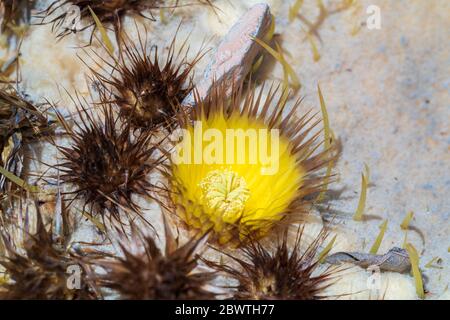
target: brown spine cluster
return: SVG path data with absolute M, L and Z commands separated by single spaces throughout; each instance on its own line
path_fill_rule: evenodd
M 157 155 L 158 145 L 152 142 L 153 135 L 146 132 L 133 132 L 129 124 L 120 122 L 118 116 L 114 114 L 111 104 L 105 102 L 99 109 L 102 118 L 95 118 L 83 105 L 79 106 L 74 130 L 70 126 L 68 121 L 59 114 L 59 121 L 63 124 L 66 134 L 71 140 L 70 146 L 55 145 L 63 157 L 55 167 L 59 173 L 59 177 L 62 182 L 73 186 L 74 190 L 66 193 L 74 196 L 70 200 L 80 199 L 83 203 L 83 209 L 96 215 L 100 215 L 103 220 L 115 221 L 123 225 L 121 210 L 130 217 L 130 212 L 134 212 L 139 215 L 139 206 L 135 203 L 134 196 L 142 196 L 150 199 L 154 197 L 153 193 L 154 187 L 149 176 L 162 160 L 162 156 Z
M 17 244 L 7 231 L 5 224 L 0 227 L 3 252 L 0 256 L 0 265 L 3 269 L 4 279 L 0 283 L 0 299 L 45 300 L 81 300 L 96 299 L 100 297 L 95 288 L 87 277 L 87 270 L 77 255 L 70 251 L 68 239 L 55 238 L 52 232 L 47 230 L 43 223 L 42 216 L 38 204 L 36 204 L 37 220 L 37 231 L 33 234 L 25 232 L 24 244 Z M 72 267 L 81 279 L 76 279 L 72 287 L 69 283 Z
M 198 251 L 206 235 L 197 239 L 191 238 L 183 245 L 179 246 L 177 241 L 169 230 L 169 226 L 165 224 L 166 235 L 165 252 L 161 251 L 153 239 L 148 236 L 142 236 L 136 231 L 135 236 L 131 245 L 140 245 L 138 252 L 128 249 L 121 244 L 122 257 L 103 254 L 103 258 L 97 260 L 96 265 L 102 267 L 106 272 L 96 277 L 98 286 L 111 289 L 118 293 L 121 299 L 147 300 L 151 299 L 178 300 L 214 299 L 216 295 L 207 287 L 216 276 L 213 272 L 197 270 L 199 259 Z
M 31 143 L 53 132 L 53 128 L 50 122 L 42 111 L 40 107 L 34 105 L 23 98 L 15 89 L 8 85 L 0 89 L 0 165 L 16 175 L 22 174 L 18 164 L 23 157 L 25 148 Z M 10 191 L 14 186 L 2 175 L 0 175 L 0 191 L 5 192 Z
M 240 251 L 242 258 L 236 255 L 228 255 L 234 263 L 230 265 L 208 261 L 205 262 L 217 271 L 238 282 L 232 294 L 233 299 L 270 300 L 316 300 L 326 298 L 325 289 L 332 284 L 338 270 L 332 267 L 317 273 L 320 263 L 317 257 L 318 251 L 326 238 L 326 234 L 323 230 L 317 238 L 310 243 L 305 251 L 300 251 L 303 229 L 299 229 L 295 242 L 290 250 L 286 231 L 283 237 L 273 249 L 259 240 L 249 241 Z
M 164 8 L 173 9 L 180 6 L 177 0 L 168 4 L 163 0 L 109 0 L 105 1 L 89 0 L 55 0 L 44 10 L 37 15 L 41 18 L 40 24 L 52 24 L 53 30 L 58 30 L 57 37 L 63 37 L 75 32 L 82 32 L 91 28 L 91 40 L 97 27 L 91 12 L 91 9 L 99 20 L 101 24 L 107 27 L 112 25 L 118 37 L 120 36 L 122 22 L 124 15 L 134 14 L 150 20 L 155 21 L 156 19 L 153 15 L 152 10 Z M 64 9 L 69 5 L 75 6 L 79 8 L 80 18 L 84 23 L 80 30 L 75 30 L 67 27 L 70 23 L 69 19 L 73 17 L 70 12 Z M 200 0 L 196 3 L 212 6 L 211 0 Z M 194 1 L 191 5 L 197 2 Z
M 22 22 L 28 22 L 31 14 L 31 10 L 35 3 L 35 0 L 0 0 L 0 13 L 3 13 L 3 17 L 0 17 L 0 31 L 4 31 L 12 25 L 18 25 Z
M 177 114 L 181 111 L 183 99 L 193 90 L 193 69 L 203 55 L 201 49 L 192 59 L 188 59 L 188 53 L 185 40 L 178 50 L 175 49 L 176 41 L 176 34 L 172 40 L 165 55 L 162 58 L 157 46 L 151 46 L 147 39 L 143 40 L 139 31 L 137 44 L 127 38 L 122 39 L 121 54 L 117 60 L 111 55 L 109 61 L 102 59 L 113 71 L 108 73 L 104 68 L 99 72 L 91 68 L 93 73 L 100 84 L 105 96 L 108 96 L 110 101 L 119 107 L 119 114 L 135 128 L 147 130 L 154 130 L 162 127 L 170 129 L 175 123 Z M 101 67 L 98 60 L 97 65 Z

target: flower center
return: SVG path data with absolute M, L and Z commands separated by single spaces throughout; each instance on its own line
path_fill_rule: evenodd
M 200 181 L 199 185 L 202 191 L 204 201 L 208 209 L 213 210 L 221 215 L 224 222 L 229 223 L 235 223 L 241 216 L 247 201 L 250 196 L 250 192 L 247 186 L 245 179 L 233 171 L 225 170 L 212 170 L 205 178 Z

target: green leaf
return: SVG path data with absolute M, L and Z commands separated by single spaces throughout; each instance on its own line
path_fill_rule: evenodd
M 326 258 L 328 254 L 331 250 L 334 244 L 337 237 L 337 235 L 336 234 L 330 242 L 319 255 L 318 261 L 321 263 L 324 263 Z
M 274 15 L 271 15 L 271 23 L 268 31 L 264 37 L 264 41 L 267 42 L 271 41 L 275 32 L 275 19 Z
M 413 276 L 415 277 L 416 292 L 419 298 L 424 299 L 425 297 L 422 276 L 419 267 L 419 256 L 417 252 L 417 251 L 412 244 L 408 243 L 406 247 L 406 249 L 408 252 L 411 264 Z
M 0 167 L 0 173 L 6 177 L 8 179 L 20 187 L 28 191 L 33 193 L 37 193 L 41 191 L 40 190 L 37 186 L 30 185 L 28 184 L 23 180 L 12 173 L 1 166 Z
M 310 33 L 306 33 L 306 37 L 307 37 L 309 43 L 310 43 L 313 55 L 313 61 L 315 62 L 319 61 L 321 57 L 315 42 L 313 38 Z
M 413 211 L 409 211 L 406 216 L 400 225 L 402 230 L 408 230 L 409 225 L 414 215 Z
M 369 253 L 372 254 L 377 254 L 378 251 L 382 241 L 384 237 L 385 232 L 387 228 L 388 222 L 388 220 L 385 220 L 380 227 L 380 231 L 372 247 L 371 248 Z
M 267 44 L 263 41 L 255 37 L 251 38 L 260 45 L 271 55 L 282 65 L 284 73 L 284 78 L 286 79 L 286 74 L 291 79 L 292 83 L 292 87 L 296 89 L 301 87 L 299 86 L 301 86 L 299 79 L 291 66 L 285 59 L 280 47 L 277 43 L 276 45 L 278 50 L 278 52 L 272 48 Z M 286 84 L 286 80 L 284 82 L 284 87 Z
M 288 16 L 289 18 L 289 22 L 291 22 L 294 20 L 300 9 L 303 4 L 304 0 L 296 0 L 296 2 L 289 8 L 289 12 Z
M 329 118 L 325 101 L 319 85 L 319 83 L 317 87 L 318 89 L 318 93 L 319 97 L 322 116 L 322 120 L 324 124 L 324 149 L 327 150 L 331 147 L 332 133 L 330 127 Z M 334 161 L 329 161 L 327 168 L 326 173 L 324 180 L 324 188 L 317 197 L 317 201 L 320 202 L 323 198 L 327 189 L 328 182 L 331 175 L 332 168 L 334 164 Z
M 107 34 L 106 30 L 101 22 L 95 13 L 89 5 L 88 8 L 94 20 L 96 25 L 99 30 L 103 41 L 111 56 L 113 56 L 114 52 L 114 48 L 110 39 Z

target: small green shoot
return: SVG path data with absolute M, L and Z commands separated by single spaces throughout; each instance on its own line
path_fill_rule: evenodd
M 112 57 L 114 54 L 114 48 L 110 39 L 107 34 L 106 30 L 100 20 L 90 6 L 88 6 L 88 8 L 94 20 L 96 25 L 99 30 L 103 41 L 107 49 L 111 55 Z
M 159 13 L 160 20 L 162 24 L 166 25 L 168 21 L 167 20 L 165 14 L 165 8 L 160 8 Z
M 84 211 L 77 209 L 77 211 L 78 211 L 86 218 L 98 228 L 101 232 L 106 233 L 106 227 L 97 219 L 91 215 Z
M 289 21 L 290 22 L 292 22 L 295 18 L 303 4 L 304 0 L 296 0 L 296 2 L 291 6 L 290 6 L 288 15 Z
M 361 175 L 361 191 L 359 200 L 357 208 L 354 217 L 353 215 L 353 220 L 358 221 L 362 221 L 365 208 L 367 193 L 368 180 L 367 180 L 366 176 L 363 172 Z
M 407 242 L 408 236 L 408 231 L 406 230 L 404 238 L 404 240 L 402 248 L 405 249 L 406 249 Z
M 367 195 L 367 188 L 369 184 L 370 174 L 370 169 L 369 167 L 365 162 L 364 167 L 364 173 L 362 173 L 361 188 L 361 192 L 359 200 L 357 209 L 353 218 L 353 220 L 358 221 L 362 221 L 365 208 L 366 199 Z
M 319 85 L 319 83 L 317 87 L 318 89 L 318 93 L 319 97 L 322 116 L 324 135 L 324 149 L 327 150 L 331 147 L 331 141 L 334 140 L 332 132 L 330 128 L 329 118 L 325 101 Z M 332 160 L 328 164 L 324 181 L 324 189 L 320 193 L 317 198 L 318 202 L 322 201 L 326 192 L 329 179 L 331 175 L 332 168 L 334 164 Z
M 20 178 L 12 173 L 1 166 L 0 167 L 0 174 L 4 175 L 5 177 L 20 187 L 32 193 L 39 193 L 40 189 L 36 186 L 30 185 Z
M 271 23 L 268 31 L 264 37 L 263 41 L 266 42 L 266 43 L 271 41 L 274 35 L 275 31 L 275 16 L 273 15 L 271 15 Z
M 425 297 L 422 276 L 419 267 L 419 257 L 417 251 L 412 244 L 408 243 L 406 247 L 406 249 L 409 255 L 412 269 L 412 273 L 414 277 L 415 281 L 416 288 L 416 292 L 419 298 L 424 299 Z
M 284 105 L 289 96 L 289 76 L 284 66 L 283 67 L 283 83 L 282 87 L 283 91 L 282 101 L 282 105 Z M 281 47 L 277 44 L 276 43 L 277 51 L 279 54 L 281 58 L 282 56 L 282 54 Z
M 334 244 L 337 237 L 337 235 L 335 235 L 331 241 L 329 243 L 323 250 L 319 255 L 318 259 L 319 263 L 324 263 L 327 256 L 331 250 Z
M 272 40 L 275 30 L 275 18 L 272 14 L 271 19 L 271 23 L 268 31 L 264 37 L 264 42 L 269 42 Z M 260 67 L 261 66 L 264 59 L 264 57 L 262 54 L 256 61 L 253 65 L 251 71 L 252 74 L 256 72 Z
M 264 57 L 262 56 L 260 56 L 253 65 L 251 71 L 252 74 L 256 72 L 260 67 L 262 64 Z
M 260 45 L 271 55 L 282 65 L 284 73 L 288 75 L 292 82 L 291 84 L 293 88 L 297 89 L 301 87 L 300 82 L 295 72 L 292 67 L 285 59 L 278 44 L 276 44 L 280 51 L 278 52 L 272 48 L 266 43 L 258 38 L 252 37 L 252 39 L 258 43 Z
M 370 170 L 369 166 L 365 163 L 364 164 L 365 175 L 366 179 L 368 185 L 370 182 Z
M 388 223 L 388 220 L 386 220 L 381 224 L 380 229 L 380 231 L 376 239 L 369 252 L 371 254 L 377 254 L 378 251 L 384 237 L 384 235 L 386 231 Z
M 415 212 L 412 211 L 408 212 L 401 224 L 401 226 L 400 224 L 402 230 L 408 230 L 410 222 L 412 219 L 414 215 L 414 213 Z
M 309 44 L 310 42 L 312 52 L 313 54 L 313 61 L 315 62 L 319 61 L 321 57 L 316 44 L 311 34 L 310 33 L 306 33 L 306 37 L 307 37 Z

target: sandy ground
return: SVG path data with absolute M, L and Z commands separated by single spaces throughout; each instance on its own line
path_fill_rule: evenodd
M 408 231 L 408 240 L 421 252 L 420 264 L 426 279 L 427 299 L 449 298 L 450 199 L 446 195 L 450 190 L 450 138 L 449 134 L 450 104 L 450 61 L 448 40 L 450 36 L 450 1 L 435 1 L 383 0 L 357 1 L 356 5 L 326 17 L 318 29 L 318 36 L 312 37 L 321 59 L 314 61 L 312 47 L 305 35 L 308 25 L 299 19 L 289 22 L 287 18 L 289 5 L 294 1 L 273 1 L 268 2 L 275 17 L 277 38 L 301 81 L 302 86 L 296 95 L 305 97 L 305 108 L 312 107 L 319 110 L 316 84 L 320 83 L 328 108 L 332 129 L 343 144 L 342 156 L 336 167 L 341 179 L 332 188 L 337 196 L 327 204 L 327 212 L 336 214 L 337 244 L 333 251 L 343 250 L 367 252 L 377 236 L 382 220 L 388 219 L 388 227 L 379 252 L 383 253 L 395 246 L 402 246 L 405 234 L 399 226 L 407 213 L 412 210 L 415 214 L 411 224 L 419 231 Z M 33 26 L 22 44 L 22 88 L 33 101 L 42 101 L 44 97 L 59 103 L 62 109 L 71 110 L 70 102 L 64 92 L 64 88 L 87 94 L 85 67 L 76 55 L 84 57 L 85 53 L 76 47 L 88 40 L 84 34 L 71 35 L 56 43 L 49 26 Z M 189 34 L 192 55 L 207 40 L 206 47 L 214 48 L 229 28 L 251 5 L 260 1 L 220 1 L 214 1 L 221 11 L 216 14 L 206 7 L 179 9 L 168 20 L 167 24 L 146 22 L 151 41 L 161 46 L 167 45 L 182 18 L 184 22 L 179 34 L 180 39 Z M 369 273 L 359 268 L 355 268 L 329 291 L 335 293 L 355 293 L 345 298 L 369 298 L 366 283 Z M 416 299 L 412 276 L 383 273 L 382 278 L 387 298 Z M 381 219 L 355 223 L 352 218 L 358 203 L 361 174 L 365 163 L 370 167 L 370 186 L 367 197 L 366 214 L 377 216 Z M 282 67 L 270 59 L 258 77 L 272 81 L 281 81 L 283 77 Z M 381 30 L 368 30 L 366 8 L 373 4 L 381 8 Z M 299 13 L 313 23 L 316 19 L 319 11 L 315 0 L 306 0 Z M 426 264 L 435 256 L 444 260 L 439 268 L 425 268 Z M 197 79 L 202 73 L 208 61 L 209 53 L 197 66 Z M 134 31 L 134 19 L 126 18 L 125 28 L 131 35 Z M 339 1 L 325 2 L 328 9 L 336 8 Z M 54 156 L 44 152 L 44 158 Z

